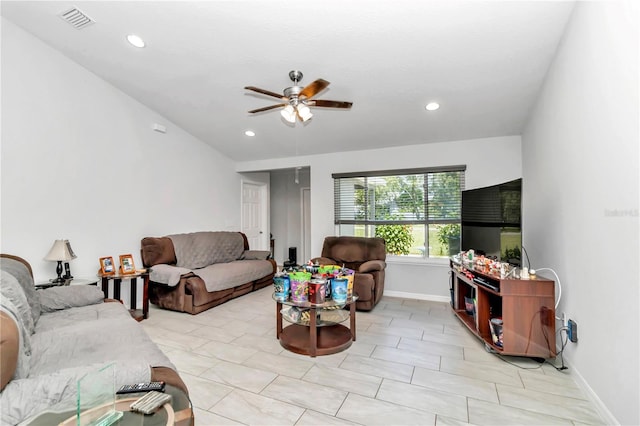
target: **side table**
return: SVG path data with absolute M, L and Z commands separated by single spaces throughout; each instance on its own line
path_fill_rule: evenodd
M 359 297 L 355 294 L 344 302 L 339 303 L 332 300 L 328 300 L 321 304 L 315 304 L 307 302 L 294 302 L 289 299 L 280 301 L 273 293 L 272 297 L 276 302 L 276 337 L 280 342 L 281 346 L 292 352 L 313 357 L 332 354 L 342 351 L 350 347 L 352 342 L 356 340 L 356 318 L 355 303 Z M 309 322 L 284 318 L 292 324 L 283 328 L 283 315 L 282 311 L 283 305 L 301 308 L 309 311 Z M 322 312 L 336 311 L 348 313 L 350 326 L 346 327 L 338 323 L 347 319 L 343 318 L 323 320 Z M 347 305 L 349 306 L 349 311 L 342 309 Z
M 148 318 L 149 307 L 148 292 L 149 277 L 150 269 L 144 269 L 131 274 L 117 274 L 107 275 L 97 274 L 100 278 L 103 292 L 106 298 L 108 297 L 109 281 L 113 281 L 113 298 L 120 301 L 120 297 L 122 280 L 130 280 L 131 285 L 130 294 L 130 312 L 133 318 L 139 321 L 141 321 Z M 137 278 L 142 278 L 143 282 L 143 291 L 142 310 L 136 309 L 137 305 Z

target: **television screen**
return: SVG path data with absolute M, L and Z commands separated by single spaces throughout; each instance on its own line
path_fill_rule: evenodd
M 516 265 L 520 265 L 522 241 L 521 224 L 521 198 L 522 178 L 512 181 L 487 187 L 468 190 L 462 192 L 462 208 L 461 219 L 462 223 L 461 236 L 461 250 L 466 251 L 473 248 L 476 252 Z

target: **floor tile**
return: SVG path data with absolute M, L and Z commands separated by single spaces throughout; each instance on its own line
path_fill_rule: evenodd
M 212 407 L 209 411 L 219 415 L 239 422 L 248 425 L 272 425 L 277 426 L 294 425 L 304 413 L 305 409 L 294 405 L 279 401 L 275 399 L 236 389 Z
M 334 367 L 330 367 L 322 365 L 314 365 L 302 378 L 303 381 L 327 386 L 331 386 L 344 391 L 355 393 L 365 396 L 371 397 L 375 397 L 382 382 L 382 378 L 373 375 L 360 373 Z
M 240 426 L 244 424 L 235 421 L 208 411 L 196 408 L 194 410 L 195 426 L 210 426 L 214 425 L 227 426 Z
M 544 426 L 559 425 L 572 425 L 572 421 L 558 417 L 537 413 L 510 407 L 477 400 L 469 398 L 468 402 L 469 416 L 469 422 L 480 426 L 485 425 L 489 426 L 498 425 L 508 426 L 519 425 Z
M 310 384 L 304 381 L 283 376 L 279 376 L 262 391 L 261 395 L 265 396 L 295 405 L 299 407 L 303 407 L 329 415 L 335 415 L 347 396 L 347 392 L 332 387 L 315 384 Z
M 401 338 L 397 346 L 399 349 L 403 349 L 417 351 L 427 354 L 435 355 L 452 358 L 463 359 L 463 347 L 452 344 L 446 344 L 415 339 Z
M 417 351 L 405 349 L 392 348 L 383 346 L 377 346 L 371 355 L 371 358 L 384 360 L 436 370 L 438 370 L 440 366 L 440 356 L 427 354 Z
M 490 364 L 477 365 L 479 364 L 457 359 L 442 357 L 440 371 L 494 383 L 498 383 L 505 384 L 517 387 L 523 387 L 522 382 L 515 368 L 506 364 L 502 365 L 488 365 Z
M 422 426 L 435 424 L 435 415 L 424 411 L 402 406 L 395 404 L 354 394 L 349 394 L 336 416 L 351 421 L 365 425 L 378 425 L 382 426 L 395 425 L 418 425 Z
M 216 341 L 211 341 L 194 350 L 195 353 L 217 358 L 218 359 L 237 363 L 241 363 L 257 353 L 258 353 L 258 350 L 220 342 Z
M 431 413 L 443 415 L 462 421 L 468 421 L 467 404 L 467 399 L 463 396 L 453 394 L 420 387 L 385 379 L 382 384 L 378 393 L 376 399 L 394 403 L 402 406 L 414 408 L 427 411 Z
M 416 367 L 411 384 L 450 393 L 464 396 L 496 403 L 500 402 L 497 395 L 496 385 L 493 383 L 448 373 Z
M 192 402 L 193 406 L 206 410 L 218 402 L 227 395 L 232 392 L 234 388 L 232 387 L 217 383 L 213 381 L 181 372 L 180 375 L 189 390 L 189 395 Z
M 306 410 L 300 419 L 296 424 L 296 426 L 321 426 L 344 425 L 355 425 L 357 424 L 335 417 L 324 414 L 311 410 Z
M 372 375 L 383 378 L 387 378 L 403 382 L 410 383 L 414 367 L 412 366 L 383 360 L 379 360 L 355 355 L 349 355 L 339 367 L 343 369 Z
M 213 367 L 220 361 L 217 359 L 209 356 L 201 355 L 197 353 L 176 349 L 166 354 L 180 372 L 185 372 L 196 376 Z
M 246 360 L 243 364 L 247 366 L 273 372 L 282 375 L 294 378 L 300 378 L 305 375 L 314 364 L 312 360 L 307 360 L 295 359 L 288 357 L 261 352 L 259 352 Z
M 598 421 L 599 417 L 589 402 L 584 400 L 555 394 L 519 388 L 498 384 L 497 389 L 501 405 L 508 406 L 543 414 L 551 413 L 556 416 L 581 422 L 591 424 Z
M 259 393 L 278 376 L 274 373 L 249 367 L 242 365 L 224 361 L 219 361 L 215 366 L 202 373 L 200 377 L 208 379 L 226 385 L 256 393 Z

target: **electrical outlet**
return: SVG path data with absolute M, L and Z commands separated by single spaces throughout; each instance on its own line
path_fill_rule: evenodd
M 577 328 L 577 323 L 569 318 L 568 322 L 567 335 L 570 341 L 575 343 L 578 341 Z

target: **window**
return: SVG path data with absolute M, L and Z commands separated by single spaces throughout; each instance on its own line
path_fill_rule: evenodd
M 335 224 L 339 235 L 362 236 L 377 236 L 385 239 L 388 254 L 415 257 L 426 257 L 433 258 L 449 256 L 460 251 L 461 193 L 464 189 L 464 179 L 465 165 L 435 168 L 333 174 L 334 188 Z

